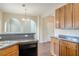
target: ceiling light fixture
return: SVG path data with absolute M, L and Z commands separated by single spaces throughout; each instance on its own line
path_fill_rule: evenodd
M 25 14 L 23 19 L 21 20 L 25 21 L 29 21 L 29 19 L 26 19 L 26 4 L 23 4 L 22 7 L 24 7 Z

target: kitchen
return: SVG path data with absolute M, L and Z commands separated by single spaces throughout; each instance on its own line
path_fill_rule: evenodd
M 79 30 L 79 19 L 78 21 L 79 15 L 79 4 L 77 3 L 24 3 L 26 4 L 20 3 L 2 3 L 4 4 L 0 4 L 0 56 L 79 56 L 79 32 L 78 34 Z

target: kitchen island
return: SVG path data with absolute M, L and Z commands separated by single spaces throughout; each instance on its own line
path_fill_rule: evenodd
M 0 41 L 0 56 L 8 56 L 8 55 L 11 56 L 12 51 L 14 52 L 13 50 L 15 50 L 16 48 L 17 52 L 16 53 L 14 53 L 14 55 L 12 55 L 12 56 L 19 56 L 20 55 L 20 56 L 27 56 L 29 54 L 23 55 L 23 53 L 22 54 L 20 52 L 23 52 L 24 50 L 21 49 L 22 48 L 25 49 L 25 47 L 22 47 L 29 44 L 34 44 L 34 43 L 37 43 L 37 40 L 32 40 L 32 39 L 29 39 L 29 40 L 24 40 L 23 39 L 22 40 L 20 39 L 20 40 L 4 40 L 4 41 Z M 14 48 L 12 48 L 10 49 L 10 47 L 14 47 Z M 29 48 L 26 46 L 26 49 Z M 36 49 L 37 49 L 37 45 L 35 47 L 36 47 Z M 8 50 L 5 52 L 5 50 Z M 14 47 L 15 45 L 16 47 Z M 12 50 L 12 51 L 9 50 Z M 37 50 L 36 50 L 37 51 Z M 10 51 L 10 52 L 9 52 Z M 9 54 L 10 54 L 10 55 Z
M 35 33 L 14 33 L 13 35 L 12 33 L 0 34 L 0 56 L 30 56 L 31 55 L 32 56 L 32 55 L 37 55 L 37 47 L 38 45 L 37 44 L 38 43 L 38 40 L 37 39 L 35 39 L 35 36 L 34 37 Z M 31 54 L 36 52 L 36 54 Z M 26 48 L 30 47 L 29 49 Z M 28 53 L 27 51 L 29 51 Z M 25 54 L 24 52 L 26 52 Z M 15 53 L 12 53 L 15 52 Z M 30 52 L 30 51 L 32 51 Z M 13 48 L 12 47 L 13 47 Z M 11 48 L 11 49 L 10 48 Z M 31 48 L 31 49 L 30 48 Z M 34 49 L 33 48 L 34 48 Z M 32 49 L 33 49 L 33 50 Z M 12 50 L 12 51 L 11 51 Z M 10 51 L 10 52 L 9 51 Z

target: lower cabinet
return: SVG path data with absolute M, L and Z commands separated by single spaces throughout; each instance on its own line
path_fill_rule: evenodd
M 0 50 L 0 56 L 19 56 L 19 50 L 18 45 L 13 45 L 9 47 L 7 47 L 5 48 Z
M 52 50 L 54 55 L 65 56 L 78 56 L 79 54 L 79 44 L 72 42 L 61 39 L 63 40 L 61 40 L 54 38 L 52 38 L 51 43 L 51 47 L 54 48 L 50 50 Z M 56 42 L 57 42 L 57 43 L 56 44 Z M 52 55 L 52 52 L 51 53 Z
M 59 53 L 59 39 L 58 41 L 55 37 L 54 39 L 52 38 L 50 50 L 52 55 L 57 55 L 58 57 Z
M 54 45 L 55 50 L 54 48 L 54 50 L 56 55 L 58 56 L 59 54 L 59 40 L 55 40 Z
M 10 53 L 5 56 L 19 56 L 18 51 L 14 51 Z
M 70 56 L 77 56 L 77 49 L 73 48 L 68 48 L 67 46 L 67 54 L 65 55 Z
M 77 49 L 78 44 L 77 43 L 67 42 L 66 48 L 67 46 L 66 51 L 67 49 L 67 56 L 77 56 L 78 54 L 77 53 L 78 47 Z
M 77 48 L 78 50 L 77 46 L 79 46 L 75 43 L 69 42 L 64 40 L 60 40 L 60 48 L 59 53 L 60 51 L 60 56 L 77 56 Z
M 60 40 L 59 48 L 60 46 L 59 51 L 59 55 L 62 56 L 66 56 L 66 47 L 65 42 L 61 41 Z

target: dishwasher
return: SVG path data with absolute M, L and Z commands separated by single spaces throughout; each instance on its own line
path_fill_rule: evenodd
M 19 56 L 37 56 L 38 55 L 37 48 L 38 44 L 37 46 L 37 42 L 28 43 L 24 42 L 20 44 L 19 45 Z

